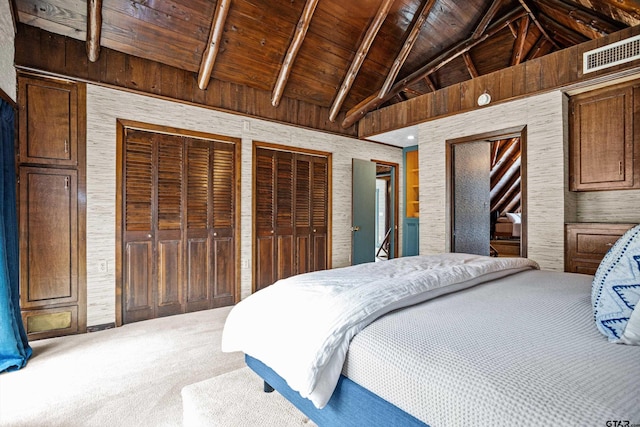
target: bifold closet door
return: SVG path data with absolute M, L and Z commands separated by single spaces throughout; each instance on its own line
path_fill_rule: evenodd
M 124 209 L 123 246 L 123 323 L 227 305 L 234 303 L 235 275 L 235 149 L 233 144 L 194 138 L 127 129 L 123 160 L 123 205 Z
M 256 228 L 255 247 L 255 271 L 254 288 L 258 290 L 270 285 L 278 280 L 292 275 L 326 268 L 327 247 L 328 183 L 328 161 L 326 157 L 314 156 L 298 153 L 260 148 L 256 148 L 254 187 Z

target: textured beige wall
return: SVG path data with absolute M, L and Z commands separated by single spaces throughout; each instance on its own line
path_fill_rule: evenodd
M 445 140 L 480 134 L 523 125 L 527 125 L 527 171 L 528 257 L 540 263 L 543 269 L 564 270 L 564 233 L 566 188 L 565 183 L 565 147 L 566 131 L 563 122 L 566 112 L 566 101 L 562 92 L 556 91 L 532 97 L 495 105 L 465 113 L 419 124 L 420 202 L 420 254 L 438 253 L 449 249 L 449 233 L 447 228 Z
M 332 259 L 333 267 L 350 265 L 351 237 L 351 158 L 385 160 L 397 163 L 402 167 L 402 149 L 358 140 L 195 107 L 88 84 L 87 89 L 87 277 L 88 325 L 96 325 L 113 322 L 115 318 L 115 276 L 116 118 L 125 119 L 242 138 L 241 155 L 242 160 L 241 179 L 241 259 L 250 266 L 252 242 L 251 182 L 252 174 L 252 140 L 325 151 L 333 153 L 333 200 Z M 241 269 L 242 297 L 248 296 L 251 288 L 251 269 Z M 101 273 L 98 268 L 98 260 L 107 260 L 109 265 L 108 273 Z
M 15 101 L 16 99 L 16 75 L 14 65 L 14 56 L 15 52 L 14 43 L 15 36 L 10 7 L 9 0 L 0 0 L 0 88 Z

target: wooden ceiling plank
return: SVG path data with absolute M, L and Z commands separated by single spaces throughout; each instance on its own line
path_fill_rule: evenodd
M 543 27 L 540 23 L 530 7 L 527 2 L 527 0 L 519 0 L 520 4 L 524 7 L 528 14 L 531 19 L 538 28 L 547 39 L 552 43 L 553 43 L 556 48 L 560 49 L 561 47 L 551 38 Z
M 442 52 L 440 55 L 394 85 L 385 97 L 379 98 L 376 93 L 370 96 L 351 109 L 347 114 L 345 119 L 342 124 L 343 129 L 351 126 L 371 111 L 407 87 L 412 85 L 441 68 L 450 62 L 497 33 L 506 27 L 511 23 L 519 19 L 527 13 L 522 7 L 517 7 L 510 12 L 490 27 L 482 36 L 476 39 L 470 38 L 459 43 L 447 50 Z
M 525 46 L 525 42 L 528 34 L 530 19 L 527 15 L 519 21 L 518 32 L 518 36 L 514 45 L 512 57 L 511 61 L 511 65 L 517 65 L 521 63 L 523 59 L 523 51 Z
M 480 37 L 485 32 L 491 21 L 495 16 L 499 10 L 504 0 L 494 0 L 472 34 L 471 38 L 476 39 Z
M 559 0 L 539 0 L 538 4 L 543 12 L 558 22 L 561 22 L 561 19 L 568 19 L 578 26 L 573 28 L 577 30 L 583 35 L 591 39 L 598 38 L 620 30 L 620 28 L 605 21 L 596 15 L 587 11 Z
M 209 38 L 200 67 L 198 78 L 198 85 L 201 90 L 205 90 L 208 85 L 217 55 L 224 27 L 231 3 L 231 0 L 218 0 L 212 24 Z
M 479 74 L 477 70 L 469 53 L 470 52 L 467 52 L 463 53 L 463 58 L 466 66 L 469 73 L 472 78 L 475 78 L 479 76 Z
M 94 62 L 98 60 L 100 52 L 101 33 L 102 23 L 102 0 L 87 0 L 87 31 L 86 44 L 87 54 L 89 61 Z
M 392 66 L 378 95 L 380 97 L 384 97 L 391 87 L 414 45 L 418 38 L 418 36 L 436 0 L 424 0 L 421 8 L 418 14 L 418 18 L 414 20 L 413 24 L 405 41 Z
M 304 8 L 297 25 L 293 39 L 288 49 L 280 69 L 279 75 L 274 86 L 272 97 L 272 106 L 278 107 L 291 71 L 291 68 L 301 47 L 304 40 L 317 5 L 318 0 L 307 0 Z
M 629 26 L 634 26 L 640 24 L 640 6 L 637 1 L 625 0 L 602 0 L 599 2 L 594 4 L 591 0 L 575 0 L 580 4 L 602 14 L 604 14 L 619 22 L 622 22 Z
M 364 38 L 356 52 L 355 57 L 346 75 L 330 110 L 329 121 L 334 122 L 345 99 L 347 94 L 350 90 L 364 60 L 370 48 L 372 43 L 381 27 L 387 15 L 394 0 L 383 0 L 372 23 L 368 28 Z

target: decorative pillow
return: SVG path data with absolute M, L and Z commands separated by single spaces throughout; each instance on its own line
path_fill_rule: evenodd
M 596 326 L 611 342 L 635 345 L 640 345 L 640 308 L 638 308 L 640 299 L 640 224 L 626 232 L 612 247 L 605 256 L 597 269 L 593 282 L 591 296 Z

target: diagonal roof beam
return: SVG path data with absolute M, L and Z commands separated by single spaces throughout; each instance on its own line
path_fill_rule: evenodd
M 357 51 L 354 59 L 346 75 L 330 110 L 329 120 L 334 122 L 343 103 L 347 94 L 351 88 L 358 72 L 370 48 L 373 41 L 387 16 L 391 6 L 395 0 L 383 0 L 373 21 L 367 30 L 366 34 Z
M 520 4 L 524 7 L 528 14 L 531 19 L 541 32 L 557 49 L 562 49 L 549 35 L 540 23 L 530 7 L 529 6 L 526 0 L 519 0 Z
M 612 33 L 618 31 L 620 27 L 610 24 L 592 13 L 577 7 L 558 0 L 542 0 L 538 2 L 540 10 L 559 22 L 558 16 L 563 16 L 569 19 L 577 25 L 576 30 L 590 39 L 598 38 Z
M 281 99 L 291 71 L 291 68 L 305 37 L 318 2 L 318 0 L 307 0 L 301 16 L 298 22 L 296 29 L 295 34 L 286 54 L 273 90 L 272 99 L 272 105 L 276 108 L 279 104 Z
M 503 2 L 503 0 L 494 0 L 482 19 L 477 26 L 473 33 L 471 37 L 472 39 L 476 39 L 480 37 L 485 32 L 491 21 L 494 18 Z
M 380 97 L 384 96 L 388 92 L 405 62 L 418 37 L 419 34 L 436 0 L 424 0 L 421 8 L 418 13 L 418 17 L 414 22 L 405 41 L 392 66 L 378 95 Z
M 100 52 L 100 45 L 102 21 L 102 0 L 87 0 L 87 22 L 86 45 L 87 54 L 89 61 L 94 62 L 98 60 Z
M 588 38 L 562 25 L 551 18 L 541 14 L 540 19 L 540 23 L 553 35 L 554 39 L 559 41 L 568 46 L 571 46 L 582 43 L 588 40 Z
M 479 74 L 468 51 L 463 54 L 463 59 L 471 77 L 475 78 L 479 76 Z
M 224 26 L 231 2 L 231 0 L 218 0 L 210 32 L 210 34 L 206 49 L 205 49 L 199 71 L 198 80 L 198 85 L 201 90 L 205 90 L 208 85 L 219 48 Z
M 470 38 L 461 42 L 440 54 L 440 55 L 408 76 L 396 83 L 384 97 L 380 98 L 377 93 L 370 96 L 350 110 L 342 124 L 343 129 L 351 126 L 366 114 L 393 97 L 405 88 L 418 82 L 460 56 L 482 42 L 491 37 L 506 27 L 511 23 L 526 15 L 526 11 L 521 7 L 517 7 L 491 26 L 482 36 L 477 39 Z
M 435 84 L 429 75 L 425 75 L 427 76 L 424 76 L 424 79 L 427 85 L 428 85 L 432 92 L 436 92 L 438 90 Z
M 523 58 L 525 43 L 528 34 L 530 18 L 526 16 L 519 21 L 518 34 L 514 46 L 512 54 L 511 62 L 511 66 L 520 64 L 524 58 Z

